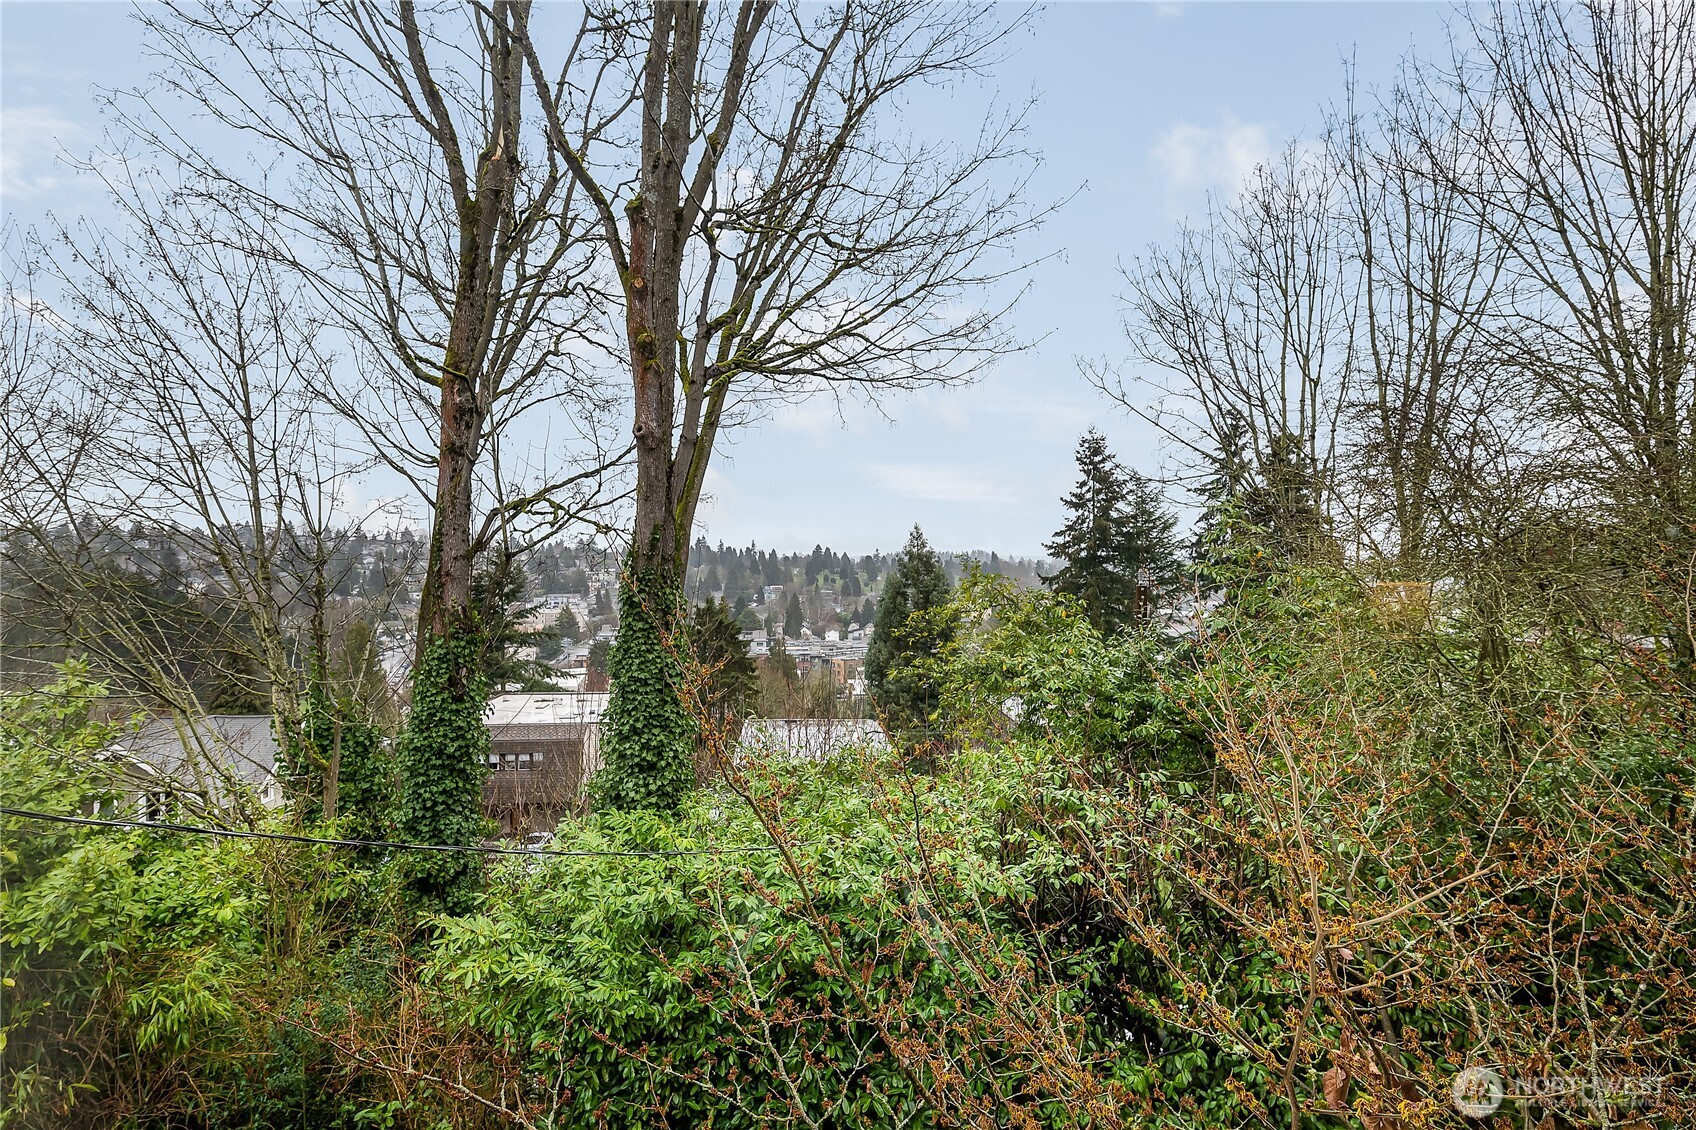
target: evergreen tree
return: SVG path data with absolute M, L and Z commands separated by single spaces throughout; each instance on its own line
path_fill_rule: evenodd
M 608 677 L 611 646 L 611 640 L 605 637 L 598 637 L 591 643 L 587 657 L 587 672 L 592 676 L 598 676 L 603 681 Z
M 722 567 L 724 594 L 726 598 L 735 600 L 738 606 L 733 610 L 740 614 L 741 606 L 745 606 L 748 584 L 747 572 L 739 555 L 734 551 L 730 551 L 728 558 Z
M 869 645 L 865 668 L 868 687 L 888 729 L 899 739 L 912 741 L 923 735 L 936 704 L 937 690 L 934 679 L 914 664 L 936 655 L 953 635 L 943 613 L 951 591 L 940 559 L 927 543 L 921 530 L 916 524 L 903 551 L 896 557 L 877 605 L 872 641 Z
M 561 608 L 555 623 L 555 627 L 560 639 L 576 643 L 581 642 L 584 632 L 569 605 Z
M 705 716 L 705 721 L 733 742 L 739 729 L 739 724 L 757 690 L 758 672 L 729 605 L 722 601 L 708 600 L 694 609 L 688 625 L 692 654 L 702 673 L 703 682 L 698 692 L 697 704 Z
M 791 593 L 785 612 L 783 630 L 783 635 L 789 638 L 799 638 L 804 625 L 804 616 L 798 593 Z
M 1136 584 L 1141 585 L 1139 615 L 1144 618 L 1151 615 L 1160 594 L 1183 577 L 1182 543 L 1176 532 L 1178 520 L 1159 485 L 1135 471 L 1127 471 L 1127 491 L 1121 553 L 1123 567 Z
M 1108 449 L 1105 438 L 1093 427 L 1080 440 L 1075 457 L 1081 476 L 1076 488 L 1062 500 L 1071 517 L 1044 548 L 1066 564 L 1054 575 L 1043 579 L 1051 589 L 1077 597 L 1084 605 L 1093 626 L 1106 635 L 1137 623 L 1148 616 L 1154 592 L 1174 579 L 1179 571 L 1178 542 L 1174 532 L 1176 521 L 1153 484 L 1121 466 Z
M 382 666 L 375 633 L 371 625 L 362 618 L 356 618 L 347 627 L 340 642 L 339 653 L 333 660 L 337 695 L 346 699 L 357 707 L 362 718 L 375 721 L 394 708 L 387 677 Z
M 1221 441 L 1221 450 L 1212 457 L 1213 474 L 1201 488 L 1204 506 L 1191 551 L 1201 582 L 1214 589 L 1227 582 L 1240 584 L 1293 559 L 1334 558 L 1338 551 L 1320 504 L 1318 477 L 1298 437 L 1287 433 L 1273 437 L 1264 459 L 1256 460 L 1249 454 L 1246 427 L 1228 427 Z
M 1244 491 L 1243 516 L 1252 525 L 1265 531 L 1268 548 L 1283 558 L 1298 558 L 1325 554 L 1329 540 L 1318 496 L 1317 473 L 1299 438 L 1288 432 L 1273 438 L 1265 463 L 1255 481 Z
M 1211 455 L 1212 474 L 1199 488 L 1204 508 L 1195 528 L 1190 552 L 1193 560 L 1204 574 L 1210 566 L 1217 566 L 1229 555 L 1234 527 L 1241 524 L 1246 493 L 1251 482 L 1250 461 L 1246 449 L 1247 440 L 1246 427 L 1239 417 L 1233 415 L 1226 422 L 1219 451 Z
M 774 636 L 771 641 L 770 649 L 766 662 L 767 668 L 778 675 L 785 683 L 793 684 L 799 677 L 797 664 L 787 651 L 784 645 L 782 636 Z
M 552 690 L 545 677 L 550 673 L 545 664 L 520 658 L 517 653 L 525 648 L 541 649 L 559 638 L 558 625 L 537 629 L 524 626 L 541 610 L 541 602 L 529 599 L 529 582 L 517 560 L 506 548 L 500 548 L 475 572 L 471 584 L 471 600 L 483 632 L 480 665 L 488 687 L 496 691 L 506 684 L 522 690 Z

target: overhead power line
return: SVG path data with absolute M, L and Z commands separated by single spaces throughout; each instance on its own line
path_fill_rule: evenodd
M 156 821 L 99 819 L 56 814 L 0 806 L 0 815 L 90 827 L 180 832 L 225 838 L 269 840 L 338 847 L 447 852 L 468 852 L 491 855 L 579 857 L 674 857 L 779 851 L 777 844 L 732 846 L 717 848 L 658 850 L 613 850 L 486 847 L 479 845 L 440 845 L 352 839 L 338 839 L 258 831 L 213 828 Z

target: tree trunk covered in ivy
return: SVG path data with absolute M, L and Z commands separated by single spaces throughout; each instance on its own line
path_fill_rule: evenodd
M 680 586 L 658 569 L 640 573 L 630 568 L 620 586 L 620 630 L 609 659 L 612 694 L 605 720 L 602 742 L 604 766 L 594 779 L 597 808 L 673 810 L 695 784 L 693 756 L 697 729 L 682 700 L 678 637 L 684 629 Z
M 992 8 L 936 8 L 889 0 L 814 10 L 790 9 L 762 0 L 717 5 L 697 1 L 641 5 L 615 21 L 594 10 L 583 19 L 571 65 L 549 75 L 534 42 L 524 42 L 526 63 L 555 154 L 593 211 L 608 272 L 621 283 L 633 409 L 635 511 L 612 674 L 601 803 L 626 807 L 670 807 L 692 762 L 694 741 L 677 695 L 681 585 L 698 505 L 720 429 L 736 408 L 843 387 L 913 388 L 959 380 L 1012 344 L 996 322 L 1000 311 L 963 298 L 1016 267 L 985 266 L 979 259 L 1035 225 L 1044 211 L 1023 204 L 1024 180 L 1006 173 L 1025 159 L 1015 121 L 996 123 L 963 149 L 897 145 L 880 132 L 909 88 L 981 71 L 1022 16 L 1003 22 Z M 625 141 L 640 138 L 633 169 Z
M 474 631 L 461 631 L 430 640 L 415 674 L 412 706 L 405 729 L 396 746 L 402 793 L 397 823 L 402 841 L 446 845 L 472 845 L 480 839 L 482 826 L 481 795 L 490 743 L 483 717 L 487 706 L 487 685 L 479 670 L 480 642 Z M 480 878 L 480 858 L 473 852 L 402 852 L 399 862 L 406 883 L 420 907 L 462 914 L 473 907 Z
M 308 820 L 342 821 L 342 834 L 353 839 L 386 839 L 392 819 L 394 798 L 392 763 L 376 723 L 368 683 L 384 681 L 368 628 L 343 640 L 342 662 L 333 662 L 325 613 L 330 601 L 328 567 L 322 536 L 312 543 L 316 553 L 312 563 L 311 658 L 303 710 L 296 721 L 278 713 L 273 722 L 280 741 L 279 774 L 292 797 L 298 817 Z
M 694 728 L 682 703 L 678 636 L 682 626 L 682 584 L 694 511 L 710 447 L 699 449 L 699 466 L 689 443 L 674 452 L 678 352 L 670 344 L 680 340 L 680 280 L 688 231 L 676 220 L 684 185 L 679 153 L 687 152 L 704 11 L 698 4 L 657 5 L 642 77 L 643 104 L 640 191 L 625 207 L 628 235 L 625 269 L 626 330 L 632 376 L 635 454 L 637 474 L 632 545 L 620 586 L 620 629 L 610 657 L 611 696 L 603 741 L 604 767 L 596 798 L 599 805 L 618 808 L 673 809 L 693 784 Z
M 473 493 L 482 435 L 492 403 L 484 376 L 502 312 L 502 280 L 513 226 L 512 195 L 517 172 L 522 60 L 511 34 L 527 20 L 528 5 L 499 3 L 492 7 L 484 46 L 491 98 L 483 146 L 468 170 L 450 110 L 427 67 L 422 37 L 411 5 L 399 9 L 408 56 L 438 141 L 457 205 L 458 243 L 453 303 L 440 373 L 440 432 L 429 559 L 419 611 L 419 654 L 414 673 L 411 711 L 396 748 L 401 790 L 398 826 L 403 840 L 440 845 L 471 845 L 480 838 L 482 777 L 486 773 L 489 738 L 484 723 L 489 688 L 480 671 L 481 632 L 471 600 L 474 558 Z M 472 853 L 411 853 L 404 862 L 409 886 L 423 906 L 455 912 L 468 909 L 480 870 Z

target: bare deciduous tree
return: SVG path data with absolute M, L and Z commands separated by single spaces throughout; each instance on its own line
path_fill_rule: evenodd
M 383 465 L 407 478 L 430 505 L 434 527 L 420 619 L 421 646 L 467 618 L 472 557 L 524 524 L 523 545 L 593 516 L 605 501 L 603 472 L 615 459 L 598 426 L 611 405 L 585 364 L 573 182 L 562 174 L 521 110 L 527 97 L 519 49 L 531 6 L 504 2 L 423 13 L 412 3 L 295 8 L 180 4 L 143 18 L 166 63 L 165 78 L 190 107 L 237 133 L 261 138 L 284 156 L 281 172 L 248 169 L 183 140 L 149 104 L 119 100 L 121 123 L 194 171 L 210 203 L 223 202 L 232 225 L 268 227 L 270 253 L 306 281 L 332 324 L 346 335 L 363 369 L 323 387 Z M 518 434 L 520 415 L 548 409 L 553 460 L 525 476 L 523 456 L 541 449 Z
M 1467 10 L 1466 35 L 1450 72 L 1431 78 L 1457 92 L 1455 116 L 1441 127 L 1460 130 L 1483 175 L 1455 175 L 1451 183 L 1471 201 L 1474 216 L 1508 253 L 1510 324 L 1500 351 L 1534 385 L 1548 445 L 1583 474 L 1574 478 L 1601 511 L 1610 555 L 1625 575 L 1645 574 L 1669 608 L 1663 628 L 1685 660 L 1696 653 L 1685 586 L 1696 519 L 1696 387 L 1691 344 L 1696 330 L 1696 5 L 1595 2 L 1572 6 L 1496 4 Z
M 476 673 L 479 627 L 470 596 L 475 557 L 485 549 L 519 550 L 576 522 L 605 525 L 598 513 L 612 498 L 607 471 L 621 457 L 599 428 L 610 405 L 586 364 L 584 266 L 573 203 L 578 190 L 523 109 L 530 97 L 523 55 L 531 4 L 509 0 L 464 7 L 365 3 L 301 8 L 264 4 L 185 3 L 140 16 L 164 62 L 164 82 L 192 112 L 227 128 L 222 136 L 257 139 L 279 153 L 277 169 L 230 161 L 211 143 L 190 142 L 146 97 L 115 100 L 121 125 L 184 168 L 201 201 L 311 292 L 364 371 L 339 370 L 320 388 L 381 465 L 409 480 L 428 505 L 432 523 L 420 605 L 412 709 L 399 746 L 402 834 L 428 843 L 465 844 L 479 835 L 485 689 Z M 469 857 L 443 855 L 418 872 L 416 888 L 426 899 L 462 895 L 476 866 Z M 549 408 L 547 436 L 520 434 L 520 415 Z
M 1430 128 L 1438 107 L 1421 91 L 1399 81 L 1372 114 L 1364 113 L 1351 101 L 1330 130 L 1331 157 L 1343 183 L 1339 221 L 1349 231 L 1345 268 L 1358 276 L 1360 299 L 1356 311 L 1361 341 L 1354 408 L 1348 419 L 1348 479 L 1357 540 L 1405 580 L 1427 579 L 1442 546 L 1446 509 L 1461 482 L 1453 445 L 1480 433 L 1490 415 L 1503 424 L 1507 401 L 1490 346 L 1489 321 L 1494 316 L 1505 251 L 1471 216 L 1454 182 L 1468 173 L 1464 135 Z
M 533 43 L 526 47 L 531 77 L 546 108 L 551 143 L 593 212 L 606 276 L 615 279 L 632 400 L 636 466 L 635 515 L 622 637 L 642 634 L 656 663 L 659 637 L 668 629 L 709 464 L 721 430 L 741 408 L 830 388 L 892 389 L 961 379 L 1013 344 L 997 324 L 998 306 L 982 306 L 982 290 L 1013 267 L 997 255 L 1041 217 L 1022 203 L 1026 168 L 1017 115 L 995 118 L 965 144 L 907 142 L 889 128 L 905 97 L 922 85 L 981 74 L 1021 19 L 974 6 L 940 9 L 903 0 L 820 9 L 760 2 L 655 4 L 627 14 L 590 6 L 561 70 L 547 72 Z M 653 749 L 660 760 L 688 764 L 674 678 L 644 679 L 631 667 L 617 687 L 608 751 L 612 774 L 639 742 L 619 719 L 675 722 L 677 757 Z M 632 781 L 628 801 L 671 803 L 671 783 L 650 791 Z M 655 781 L 670 771 L 656 765 L 637 773 Z M 634 705 L 644 686 L 655 696 L 647 707 Z
M 314 394 L 331 364 L 322 347 L 323 325 L 295 280 L 221 229 L 142 169 L 116 164 L 104 173 L 122 223 L 115 235 L 89 224 L 45 238 L 25 237 L 5 316 L 26 347 L 8 355 L 8 382 L 25 392 L 8 415 L 6 461 L 12 481 L 5 508 L 9 603 L 26 618 L 46 617 L 67 647 L 89 653 L 115 690 L 171 712 L 209 775 L 229 768 L 209 751 L 198 720 L 235 702 L 273 713 L 284 745 L 298 745 L 309 679 L 329 677 L 328 642 L 358 620 L 371 623 L 385 612 L 390 595 L 331 599 L 345 583 L 342 544 L 372 516 L 352 513 L 325 408 Z M 363 701 L 377 709 L 386 695 L 367 686 Z
M 1358 279 L 1342 268 L 1348 253 L 1346 233 L 1335 221 L 1343 186 L 1330 162 L 1293 144 L 1273 163 L 1257 169 L 1235 202 L 1210 211 L 1202 226 L 1182 229 L 1175 249 L 1153 248 L 1127 268 L 1127 329 L 1136 357 L 1160 375 L 1126 380 L 1114 371 L 1094 370 L 1091 380 L 1109 397 L 1154 423 L 1180 447 L 1189 471 L 1199 473 L 1240 444 L 1250 474 L 1272 479 L 1298 477 L 1301 487 L 1281 482 L 1272 494 L 1301 494 L 1289 507 L 1314 505 L 1334 518 L 1338 499 L 1331 487 L 1361 342 L 1356 326 L 1362 297 Z M 1151 390 L 1156 400 L 1151 408 L 1144 399 Z

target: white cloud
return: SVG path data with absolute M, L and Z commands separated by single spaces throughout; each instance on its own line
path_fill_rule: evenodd
M 37 58 L 24 57 L 24 51 L 15 52 L 16 57 L 8 57 L 5 66 L 7 79 L 14 82 L 24 80 L 47 81 L 57 84 L 74 85 L 84 85 L 93 77 L 89 71 L 83 68 L 70 65 L 56 54 L 50 62 Z
M 830 432 L 841 428 L 843 423 L 835 405 L 825 397 L 815 395 L 795 399 L 780 404 L 773 413 L 773 421 L 778 430 L 821 437 Z
M 1021 433 L 1049 439 L 1056 437 L 1075 437 L 1082 434 L 1100 415 L 1099 404 L 1082 403 L 1053 396 L 1022 395 L 1014 394 L 987 395 L 972 406 L 976 411 L 1014 421 Z
M 1163 179 L 1169 196 L 1180 197 L 1212 189 L 1232 193 L 1241 187 L 1257 166 L 1268 163 L 1274 153 L 1268 126 L 1241 122 L 1226 114 L 1217 126 L 1207 127 L 1185 122 L 1174 126 L 1162 134 L 1151 150 L 1152 163 Z
M 861 468 L 873 484 L 885 491 L 917 500 L 953 503 L 1009 503 L 1022 499 L 1022 488 L 1006 479 L 1002 471 L 984 467 L 954 464 L 902 463 L 872 463 Z
M 821 439 L 833 434 L 862 435 L 872 431 L 874 426 L 886 427 L 890 418 L 876 406 L 862 398 L 838 392 L 820 384 L 802 394 L 777 404 L 772 412 L 772 422 L 780 432 L 801 434 Z
M 11 200 L 42 196 L 57 190 L 66 183 L 66 170 L 60 161 L 61 148 L 84 133 L 81 126 L 49 106 L 7 106 L 0 110 L 0 194 Z
M 1177 18 L 1183 14 L 1185 5 L 1181 3 L 1156 3 L 1154 7 L 1155 17 L 1160 20 L 1168 20 Z
M 741 503 L 740 494 L 730 480 L 716 467 L 709 465 L 706 471 L 701 498 L 696 517 L 697 532 L 703 533 L 722 528 L 731 523 Z

